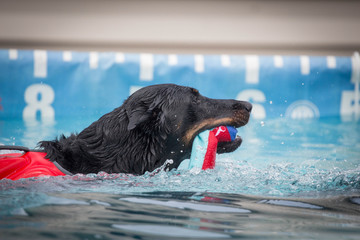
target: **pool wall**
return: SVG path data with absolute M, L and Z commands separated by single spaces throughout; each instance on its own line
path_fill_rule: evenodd
M 359 115 L 359 70 L 360 66 L 358 54 L 351 56 L 270 56 L 248 55 L 181 55 L 139 54 L 108 52 L 82 52 L 3 49 L 0 53 L 0 119 L 22 118 L 26 121 L 38 121 L 51 122 L 60 117 L 101 115 L 119 106 L 133 92 L 142 87 L 153 84 L 172 83 L 195 87 L 204 95 L 213 98 L 227 98 L 251 101 L 254 106 L 252 117 L 256 119 L 262 119 L 282 117 L 297 118 L 341 117 L 345 122 Z

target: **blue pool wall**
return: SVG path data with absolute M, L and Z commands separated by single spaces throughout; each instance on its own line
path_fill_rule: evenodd
M 4 49 L 0 51 L 0 119 L 6 120 L 11 118 L 40 121 L 53 121 L 59 118 L 77 116 L 81 117 L 102 115 L 121 105 L 124 100 L 133 92 L 142 87 L 155 84 L 172 83 L 198 88 L 203 95 L 214 98 L 247 100 L 254 104 L 252 119 L 263 119 L 283 117 L 292 118 L 307 118 L 340 117 L 347 120 L 359 112 L 358 91 L 356 94 L 359 64 L 353 56 L 270 56 L 248 55 L 194 55 L 136 54 L 112 52 L 82 52 Z

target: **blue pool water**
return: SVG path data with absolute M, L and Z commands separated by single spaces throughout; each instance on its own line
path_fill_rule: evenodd
M 74 192 L 83 191 L 90 191 L 114 193 L 154 191 L 204 191 L 279 196 L 290 196 L 298 194 L 317 194 L 357 190 L 360 189 L 360 124 L 355 122 L 342 122 L 338 119 L 314 120 L 298 120 L 275 119 L 264 121 L 252 121 L 246 126 L 237 130 L 244 140 L 242 146 L 233 153 L 218 155 L 216 169 L 207 171 L 180 171 L 148 173 L 143 176 L 120 175 L 112 175 L 104 174 L 70 177 L 63 177 L 61 184 L 57 186 L 58 178 L 52 183 L 52 179 L 43 180 L 38 184 L 44 183 L 45 187 L 52 184 L 51 189 L 56 189 Z M 69 134 L 74 131 L 79 131 L 88 125 L 88 121 L 83 120 L 73 124 L 65 120 L 61 120 L 51 126 L 25 124 L 21 121 L 3 121 L 3 132 L 0 142 L 7 145 L 20 145 L 32 148 L 36 147 L 37 142 L 43 139 L 53 139 L 61 133 Z M 83 178 L 90 179 L 90 184 L 85 183 L 78 185 L 77 181 L 74 187 L 74 178 L 79 179 Z M 127 178 L 123 181 L 116 181 L 117 178 Z M 21 182 L 27 183 L 27 179 Z
M 244 140 L 242 146 L 233 153 L 218 155 L 215 169 L 206 171 L 156 171 L 140 176 L 101 173 L 97 174 L 44 178 L 24 179 L 18 181 L 4 180 L 0 181 L 0 232 L 8 239 L 28 239 L 32 236 L 37 239 L 57 238 L 94 239 L 138 239 L 211 238 L 215 239 L 230 238 L 310 239 L 358 239 L 360 232 L 360 122 L 342 122 L 338 117 L 318 120 L 292 120 L 280 118 L 262 121 L 253 120 L 246 126 L 237 130 Z M 15 120 L 0 121 L 0 143 L 8 145 L 21 145 L 34 148 L 37 142 L 44 139 L 54 139 L 58 134 L 80 131 L 96 118 L 69 120 L 61 119 L 54 124 L 26 123 Z

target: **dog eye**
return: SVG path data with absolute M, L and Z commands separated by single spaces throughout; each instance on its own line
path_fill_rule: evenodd
M 191 91 L 193 95 L 192 98 L 192 103 L 195 104 L 200 104 L 200 94 L 198 90 L 193 88 L 191 88 Z
M 191 88 L 192 93 L 195 95 L 199 95 L 199 91 L 197 89 Z

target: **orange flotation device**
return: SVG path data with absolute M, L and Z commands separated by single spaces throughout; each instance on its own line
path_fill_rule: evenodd
M 31 151 L 27 148 L 14 146 L 0 146 L 0 150 L 15 150 L 23 152 L 0 154 L 0 179 L 5 179 L 17 180 L 23 178 L 37 177 L 46 176 L 62 176 L 67 175 L 59 164 L 55 162 L 51 162 L 50 160 L 45 158 L 46 154 L 45 152 L 41 152 Z M 59 170 L 62 169 L 63 171 Z

